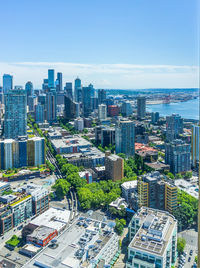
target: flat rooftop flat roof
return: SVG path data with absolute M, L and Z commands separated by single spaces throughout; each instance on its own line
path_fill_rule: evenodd
M 46 211 L 31 221 L 30 223 L 35 225 L 37 226 L 41 226 L 41 225 L 55 229 L 59 231 L 61 229 L 68 223 L 70 216 L 70 211 L 65 209 L 60 209 L 51 207 Z
M 137 213 L 134 217 L 140 220 L 140 227 L 132 240 L 129 245 L 129 247 L 138 249 L 142 251 L 146 251 L 158 255 L 162 257 L 167 247 L 170 237 L 174 231 L 175 226 L 177 222 L 175 218 L 167 212 L 154 209 L 147 208 L 143 206 Z

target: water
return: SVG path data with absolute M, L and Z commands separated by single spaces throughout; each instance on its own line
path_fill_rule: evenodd
M 161 116 L 165 116 L 170 115 L 174 113 L 180 114 L 182 118 L 189 119 L 193 119 L 198 120 L 199 118 L 199 98 L 195 99 L 193 99 L 185 102 L 173 103 L 167 104 L 163 104 L 147 105 L 147 111 L 150 112 L 159 112 Z

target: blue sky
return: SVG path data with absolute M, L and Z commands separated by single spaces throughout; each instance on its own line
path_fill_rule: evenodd
M 197 87 L 198 43 L 197 24 L 198 18 L 197 9 L 197 0 L 66 0 L 10 0 L 1 2 L 1 20 L 0 31 L 1 35 L 0 50 L 0 77 L 5 73 L 13 73 L 15 84 L 23 84 L 28 80 L 32 80 L 36 87 L 40 87 L 42 80 L 47 73 L 47 69 L 52 67 L 63 72 L 64 81 L 69 81 L 79 75 L 85 84 L 92 82 L 96 87 L 115 88 L 181 87 Z

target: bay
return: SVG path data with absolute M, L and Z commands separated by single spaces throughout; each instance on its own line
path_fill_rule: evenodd
M 161 104 L 147 105 L 147 111 L 150 112 L 159 112 L 161 116 L 165 116 L 170 115 L 174 113 L 181 115 L 182 118 L 189 119 L 193 119 L 198 120 L 199 118 L 199 98 L 195 99 L 194 99 L 184 102 L 173 103 L 167 104 Z

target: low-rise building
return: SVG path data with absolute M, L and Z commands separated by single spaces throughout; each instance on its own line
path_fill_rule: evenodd
M 128 247 L 128 259 L 126 263 L 126 268 L 143 267 L 164 267 L 169 268 L 175 264 L 177 255 L 177 221 L 174 216 L 173 216 L 167 212 L 149 208 L 142 207 L 133 217 L 129 225 L 129 239 L 130 243 Z
M 27 235 L 26 240 L 27 242 L 35 244 L 42 247 L 46 246 L 52 239 L 58 235 L 58 233 L 56 229 L 45 226 L 39 226 L 41 227 L 37 227 L 31 234 Z
M 121 185 L 122 191 L 122 197 L 125 198 L 126 202 L 129 203 L 131 198 L 131 194 L 136 191 L 137 187 L 137 180 L 132 180 L 134 181 L 129 181 L 125 182 Z
M 0 196 L 3 192 L 8 191 L 10 190 L 10 183 L 2 181 L 0 181 Z

